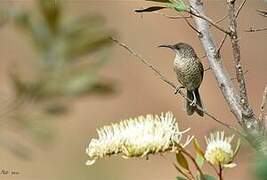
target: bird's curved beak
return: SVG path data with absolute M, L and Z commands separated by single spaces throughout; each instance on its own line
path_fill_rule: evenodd
M 172 45 L 161 45 L 157 47 L 163 48 L 161 47 L 165 48 L 169 48 L 173 50 L 174 50 L 174 46 Z

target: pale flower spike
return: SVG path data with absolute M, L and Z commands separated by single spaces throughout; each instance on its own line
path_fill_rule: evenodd
M 231 168 L 236 166 L 236 164 L 232 163 L 234 157 L 237 152 L 232 151 L 232 147 L 231 143 L 234 137 L 234 135 L 233 135 L 229 137 L 225 137 L 223 130 L 222 132 L 218 132 L 213 134 L 211 132 L 210 137 L 211 138 L 206 138 L 207 146 L 206 152 L 205 153 L 205 157 L 207 161 L 214 165 L 219 165 L 219 164 L 225 167 Z
M 189 136 L 184 144 L 181 143 L 182 135 L 190 130 L 180 131 L 178 125 L 175 118 L 171 112 L 166 112 L 168 113 L 153 116 L 153 115 L 140 116 L 135 118 L 131 118 L 109 126 L 105 126 L 97 130 L 99 138 L 97 139 L 92 138 L 86 151 L 89 157 L 89 159 L 86 164 L 90 165 L 94 164 L 97 159 L 116 154 L 121 154 L 123 158 L 140 157 L 144 157 L 150 154 L 162 153 L 169 151 L 175 151 L 177 147 L 175 145 L 176 143 L 183 147 L 184 147 L 190 143 L 193 137 Z

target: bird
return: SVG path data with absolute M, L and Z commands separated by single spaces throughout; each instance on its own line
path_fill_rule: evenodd
M 174 45 L 161 45 L 158 47 L 168 48 L 175 52 L 174 66 L 174 70 L 176 74 L 177 78 L 179 82 L 182 86 L 177 86 L 176 89 L 175 94 L 177 94 L 182 88 L 186 88 L 187 92 L 187 96 L 186 103 L 187 114 L 190 116 L 194 114 L 195 111 L 199 116 L 203 117 L 204 115 L 203 108 L 200 95 L 199 92 L 199 88 L 202 82 L 204 74 L 204 68 L 193 47 L 186 43 L 181 42 Z M 200 108 L 197 107 L 199 106 Z

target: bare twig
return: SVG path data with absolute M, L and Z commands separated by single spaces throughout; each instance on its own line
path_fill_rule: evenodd
M 111 40 L 118 44 L 120 46 L 126 49 L 128 52 L 136 57 L 143 63 L 147 66 L 163 81 L 173 88 L 176 89 L 177 86 L 172 82 L 168 80 L 165 76 L 163 76 L 159 70 L 151 64 L 145 59 L 140 55 L 133 50 L 128 46 L 125 44 L 120 42 L 116 39 L 112 37 L 111 36 Z M 199 106 L 197 104 L 197 108 L 201 110 L 205 114 L 212 119 L 218 123 L 234 131 L 240 135 L 243 136 L 244 134 L 237 129 L 230 125 L 224 122 L 219 120 L 214 116 L 210 113 Z M 188 100 L 188 101 L 192 102 L 192 100 L 188 98 L 187 97 L 182 91 L 178 91 L 178 92 L 183 98 Z
M 250 129 L 251 126 L 256 127 L 258 127 L 258 122 L 259 121 L 255 120 L 253 111 L 250 106 L 247 93 L 245 77 L 243 69 L 241 63 L 241 57 L 240 48 L 237 30 L 237 18 L 236 18 L 246 1 L 247 0 L 244 0 L 237 12 L 235 12 L 235 0 L 228 0 L 228 2 L 229 21 L 230 36 L 232 47 L 234 60 L 236 75 L 239 86 L 239 102 L 242 108 L 241 112 L 242 114 L 242 118 L 247 116 L 247 120 L 242 119 L 242 123 L 246 128 Z
M 184 19 L 182 18 L 189 19 L 193 17 L 191 15 L 187 16 L 176 16 L 168 15 L 164 13 L 157 11 L 156 11 L 152 13 L 158 14 L 164 17 L 171 19 Z
M 260 112 L 259 119 L 260 120 L 262 125 L 263 125 L 264 128 L 265 126 L 265 116 L 264 112 L 267 102 L 267 86 L 266 84 L 263 94 L 263 96 L 260 108 Z
M 207 67 L 209 68 L 204 69 L 204 71 L 208 71 L 211 70 L 211 67 Z
M 219 20 L 215 21 L 215 24 L 218 24 L 226 19 L 229 15 L 230 14 L 227 14 L 225 15 L 221 18 Z
M 218 49 L 217 50 L 217 55 L 220 55 L 220 51 L 223 46 L 224 43 L 228 35 L 226 34 L 224 34 L 224 36 L 220 44 Z
M 239 97 L 235 88 L 229 77 L 229 75 L 226 69 L 222 63 L 221 57 L 216 55 L 216 48 L 214 39 L 210 30 L 209 24 L 206 20 L 199 18 L 194 17 L 196 24 L 196 28 L 202 33 L 203 37 L 200 39 L 205 50 L 209 64 L 215 76 L 220 89 L 232 113 L 235 115 L 236 119 L 247 133 L 252 135 L 251 137 L 262 137 L 263 132 L 257 119 L 254 115 L 251 117 L 243 115 L 243 110 L 240 104 Z M 267 154 L 266 144 L 265 141 L 261 142 L 255 141 L 255 138 L 244 138 L 249 142 L 253 148 L 262 153 Z M 204 14 L 204 9 L 202 0 L 189 0 L 191 6 L 199 12 L 199 14 Z M 227 0 L 230 1 L 232 0 Z
M 203 59 L 207 57 L 206 53 L 205 55 L 204 55 L 199 58 Z
M 258 14 L 264 17 L 267 17 L 267 11 L 263 10 L 255 10 L 259 13 Z
M 194 31 L 198 33 L 198 36 L 201 36 L 201 33 L 187 20 L 190 18 L 192 18 L 192 15 L 186 16 L 183 15 L 179 16 L 175 16 L 165 15 L 167 14 L 160 12 L 156 11 L 153 13 L 155 13 L 170 19 L 184 19 L 190 28 L 194 30 Z
M 191 171 L 190 170 L 190 174 L 188 171 L 188 173 L 183 170 L 175 163 L 171 160 L 167 158 L 161 154 L 161 156 L 172 164 L 176 170 L 189 180 L 194 180 L 195 179 Z
M 247 32 L 255 32 L 266 31 L 267 29 L 267 27 L 259 28 L 252 28 L 252 27 L 249 29 L 244 31 Z
M 242 9 L 247 1 L 248 0 L 243 0 L 243 1 L 239 7 L 235 14 L 235 18 L 237 19 Z
M 223 28 L 219 26 L 208 17 L 203 14 L 198 13 L 200 12 L 194 11 L 196 10 L 192 7 L 188 10 L 186 10 L 184 11 L 194 16 L 202 19 L 208 22 L 208 23 L 216 28 L 221 31 L 225 33 L 225 34 L 229 34 L 229 32 Z
M 202 36 L 201 32 L 198 31 L 185 17 L 184 19 L 190 28 L 194 30 L 196 33 L 197 31 L 198 36 Z
M 179 145 L 177 144 L 180 149 L 179 150 L 187 156 L 193 163 L 199 173 L 201 178 L 199 179 L 203 179 L 204 175 L 204 174 L 199 166 L 196 161 L 194 157 L 187 151 Z
M 125 44 L 120 42 L 116 39 L 112 37 L 111 36 L 111 40 L 118 44 L 119 45 L 124 48 L 133 55 L 139 59 L 143 63 L 147 66 L 153 71 L 154 71 L 155 74 L 160 77 L 160 79 L 164 81 L 166 83 L 172 87 L 176 89 L 177 86 L 172 82 L 170 81 L 161 74 L 161 72 L 152 65 L 140 55 L 138 54 L 128 46 Z
M 219 86 L 223 95 L 229 106 L 232 112 L 238 120 L 240 124 L 242 120 L 241 108 L 238 101 L 238 96 L 232 83 L 230 80 L 229 75 L 224 66 L 222 63 L 221 57 L 217 55 L 217 50 L 214 39 L 210 31 L 209 23 L 204 19 L 199 18 L 195 18 L 196 26 L 199 31 L 203 34 L 203 37 L 201 38 L 200 39 L 206 52 L 209 64 L 217 80 Z M 190 5 L 195 8 L 199 13 L 204 14 L 204 12 L 203 3 L 199 0 L 190 0 Z
M 179 172 L 185 177 L 189 180 L 194 180 L 194 176 L 193 178 L 191 174 L 190 176 L 184 172 L 181 168 L 174 163 L 173 164 L 173 165 L 178 172 Z

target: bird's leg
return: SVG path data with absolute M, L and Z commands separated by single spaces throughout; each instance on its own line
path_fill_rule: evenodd
M 197 99 L 196 98 L 195 92 L 193 90 L 192 94 L 193 92 L 193 100 L 190 104 L 190 106 L 195 106 L 196 104 Z
M 185 86 L 180 86 L 178 84 L 175 90 L 175 93 L 173 94 L 176 94 L 180 92 L 180 90 L 185 88 Z

